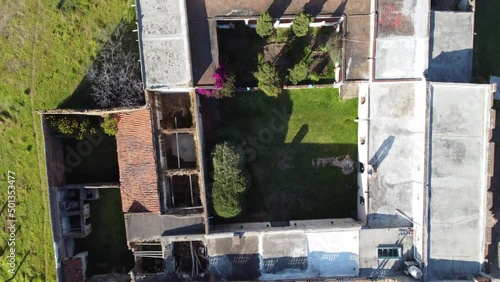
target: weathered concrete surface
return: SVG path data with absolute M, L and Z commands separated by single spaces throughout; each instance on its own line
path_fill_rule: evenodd
M 127 242 L 142 241 L 159 241 L 162 236 L 171 236 L 193 234 L 204 234 L 204 229 L 203 218 L 202 214 L 186 216 L 179 216 L 163 214 L 164 215 L 149 213 L 124 213 Z
M 470 82 L 471 78 L 473 39 L 473 24 L 474 16 L 472 12 L 444 12 L 432 11 L 430 22 L 430 57 L 428 73 L 428 80 L 439 82 Z
M 491 98 L 489 85 L 475 85 L 432 83 L 430 87 L 431 103 L 429 142 L 429 206 L 428 248 L 429 252 L 428 273 L 428 279 L 455 279 L 469 277 L 479 271 L 484 258 L 485 215 L 486 209 L 485 205 L 488 179 L 488 154 Z
M 496 76 L 490 76 L 490 84 L 496 84 L 497 90 L 495 91 L 494 98 L 496 100 L 500 100 L 500 77 Z
M 369 71 L 370 43 L 370 23 L 371 15 L 359 15 L 357 16 L 352 16 L 348 17 L 346 25 L 347 25 L 348 32 L 346 38 L 345 57 L 345 70 L 346 80 L 365 80 L 369 79 L 370 69 Z
M 413 214 L 414 199 L 421 189 L 424 175 L 424 168 L 423 164 L 425 140 L 424 136 L 425 122 L 425 83 L 411 83 L 370 83 L 369 111 L 368 163 L 364 164 L 365 171 L 369 174 L 368 179 L 369 194 L 368 225 L 372 227 L 401 227 L 412 226 L 412 223 L 397 213 L 396 208 L 411 218 Z
M 387 277 L 393 277 L 399 275 L 403 272 L 404 268 L 403 262 L 406 260 L 412 260 L 413 256 L 413 235 L 409 234 L 408 229 L 404 228 L 387 229 L 364 229 L 360 230 L 360 250 L 359 254 L 360 260 L 359 264 L 360 270 L 360 277 L 364 277 L 372 279 L 383 279 Z M 378 257 L 377 247 L 386 245 L 387 246 L 402 246 L 402 257 L 399 259 L 383 260 L 379 260 Z
M 273 17 L 279 17 L 282 15 L 290 15 L 297 14 L 303 9 L 312 14 L 334 14 L 341 15 L 342 13 L 351 14 L 367 14 L 370 10 L 371 1 L 361 0 L 330 0 L 320 1 L 298 0 L 285 0 L 281 1 L 271 0 L 257 0 L 253 1 L 241 0 L 190 0 L 188 3 L 188 9 L 196 9 L 205 10 L 205 13 L 209 18 L 218 16 L 231 15 L 259 15 L 268 10 Z M 197 14 L 203 14 L 202 11 Z
M 183 0 L 170 0 L 166 1 L 150 0 L 137 0 L 137 9 L 139 29 L 143 77 L 146 89 L 170 88 L 171 89 L 184 89 L 188 87 L 192 84 L 187 21 L 187 17 L 185 3 Z
M 219 279 L 264 279 L 290 279 L 343 276 L 358 276 L 359 230 L 344 230 L 339 231 L 307 232 L 302 231 L 268 232 L 264 233 L 246 232 L 237 240 L 233 239 L 232 233 L 220 234 L 210 236 L 207 241 L 208 254 L 211 262 L 210 270 Z
M 428 1 L 406 0 L 378 0 L 378 11 L 377 32 L 375 54 L 375 79 L 390 79 L 421 78 L 427 68 L 429 43 L 427 27 L 428 27 Z

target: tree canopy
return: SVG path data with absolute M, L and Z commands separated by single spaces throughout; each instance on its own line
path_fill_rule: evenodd
M 248 188 L 250 183 L 250 177 L 245 168 L 245 161 L 243 152 L 233 144 L 226 142 L 217 144 L 212 154 L 214 170 L 214 181 L 212 189 L 212 198 L 214 209 L 217 215 L 226 218 L 231 218 L 237 216 L 243 211 L 245 204 L 244 194 Z
M 303 9 L 296 17 L 293 22 L 291 28 L 294 33 L 297 37 L 301 37 L 306 36 L 309 30 L 309 26 L 312 20 L 312 16 L 304 11 Z
M 256 31 L 259 36 L 264 38 L 265 37 L 272 35 L 274 31 L 273 23 L 273 19 L 269 13 L 265 12 L 258 17 L 256 25 Z
M 271 63 L 267 62 L 260 62 L 258 66 L 258 71 L 253 73 L 254 77 L 258 80 L 258 87 L 265 93 L 270 96 L 276 96 L 280 94 L 282 90 L 281 87 L 281 80 L 279 74 Z

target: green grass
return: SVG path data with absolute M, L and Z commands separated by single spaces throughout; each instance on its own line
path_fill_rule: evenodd
M 357 159 L 356 141 L 357 137 L 357 124 L 353 121 L 357 116 L 357 100 L 339 100 L 337 89 L 311 89 L 287 91 L 278 98 L 269 97 L 259 92 L 237 93 L 235 98 L 224 100 L 221 105 L 222 127 L 218 135 L 219 141 L 228 140 L 239 143 L 245 151 L 252 178 L 252 184 L 246 196 L 247 200 L 246 215 L 235 220 L 274 220 L 332 218 L 349 217 L 355 209 L 356 181 L 355 173 L 348 175 L 343 175 L 338 167 L 317 168 L 312 165 L 313 158 L 338 157 L 349 155 L 353 160 Z
M 101 38 L 105 40 L 124 16 L 130 20 L 129 4 L 133 1 L 116 0 L 102 1 L 80 0 L 75 11 L 63 12 L 57 8 L 59 1 L 49 0 L 34 0 L 14 1 L 0 0 L 2 19 L 0 27 L 0 73 L 0 97 L 2 101 L 0 110 L 0 186 L 7 188 L 6 175 L 8 170 L 15 171 L 17 178 L 17 219 L 21 228 L 17 235 L 17 262 L 27 255 L 16 276 L 15 281 L 55 281 L 55 265 L 48 209 L 43 147 L 39 117 L 33 110 L 57 107 L 75 91 L 99 50 Z M 0 234 L 0 243 L 3 258 L 0 267 L 0 280 L 4 281 L 12 277 L 8 272 L 5 249 L 8 235 L 4 227 L 6 223 L 4 211 L 2 215 Z M 7 192 L 0 194 L 0 205 L 7 200 Z
M 500 9 L 500 1 L 486 1 L 478 1 L 475 18 L 475 27 L 477 34 L 474 39 L 475 43 L 474 50 L 474 73 L 479 82 L 485 83 L 489 83 L 489 76 L 491 75 L 500 76 L 500 52 L 498 52 L 498 46 L 500 46 L 500 26 L 498 18 L 498 12 Z
M 99 189 L 100 199 L 90 202 L 92 233 L 88 236 L 82 239 L 75 240 L 75 252 L 84 251 L 89 252 L 87 273 L 90 275 L 108 273 L 112 271 L 115 266 L 120 272 L 124 267 L 127 271 L 133 267 L 133 257 L 132 252 L 128 249 L 125 235 L 124 216 L 122 211 L 120 193 L 119 189 Z

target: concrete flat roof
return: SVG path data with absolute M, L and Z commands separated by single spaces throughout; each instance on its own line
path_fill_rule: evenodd
M 428 73 L 428 78 L 430 81 L 449 82 L 461 82 L 465 83 L 470 82 L 471 78 L 473 47 L 473 39 L 474 33 L 473 26 L 474 16 L 473 12 L 449 12 L 431 11 L 430 28 L 430 57 Z
M 414 236 L 409 232 L 408 228 L 385 228 L 381 229 L 360 229 L 360 249 L 359 253 L 360 261 L 359 265 L 360 269 L 360 276 L 375 279 L 383 279 L 389 277 L 400 276 L 404 269 L 404 261 L 409 260 L 413 260 L 413 244 Z M 382 247 L 385 246 L 397 246 L 402 248 L 402 258 L 387 260 L 381 264 L 378 255 L 378 247 Z
M 367 222 L 370 227 L 386 228 L 391 227 L 406 227 L 413 226 L 411 222 L 398 214 L 397 209 L 411 218 L 414 212 L 414 202 L 423 188 L 424 171 L 425 119 L 426 111 L 425 102 L 426 82 L 401 82 L 399 83 L 373 83 L 369 84 L 368 149 L 368 159 L 360 160 L 364 165 L 365 171 L 368 175 L 369 194 Z
M 218 16 L 230 15 L 233 16 L 252 16 L 259 15 L 268 10 L 273 17 L 279 17 L 282 15 L 293 15 L 297 14 L 303 9 L 312 14 L 331 14 L 342 15 L 343 13 L 350 14 L 368 14 L 370 11 L 370 1 L 360 0 L 332 0 L 318 1 L 300 0 L 286 1 L 264 0 L 246 1 L 248 0 L 190 0 L 188 3 L 190 9 L 197 9 L 201 10 L 198 14 L 203 14 L 210 18 Z
M 342 276 L 353 277 L 358 275 L 359 271 L 359 230 L 313 231 L 307 232 L 297 231 L 265 232 L 258 233 L 254 232 L 241 233 L 241 237 L 235 236 L 218 234 L 210 235 L 207 240 L 207 245 L 212 271 L 221 279 L 227 279 L 231 280 L 238 279 L 267 279 L 271 280 L 278 279 L 295 279 L 315 277 L 333 277 Z
M 463 278 L 479 272 L 484 259 L 486 218 L 486 194 L 488 189 L 489 169 L 489 138 L 491 122 L 490 111 L 492 104 L 491 89 L 489 85 L 431 83 L 429 88 L 430 98 L 429 160 L 428 165 L 429 169 L 428 246 L 429 251 L 428 276 L 430 280 Z
M 378 18 L 376 30 L 377 30 L 375 42 L 375 79 L 397 79 L 422 78 L 427 67 L 429 42 L 428 35 L 428 16 L 429 10 L 428 1 L 404 0 L 378 0 Z
M 186 216 L 179 216 L 164 214 L 142 213 L 124 213 L 127 242 L 138 242 L 159 241 L 162 236 L 172 236 L 198 234 L 204 234 L 203 214 L 198 214 Z
M 345 61 L 345 78 L 348 80 L 368 80 L 370 73 L 370 66 L 369 62 L 370 54 L 370 25 L 371 15 L 357 15 L 349 16 L 347 20 L 347 26 L 348 32 L 346 36 Z
M 143 80 L 145 88 L 149 90 L 160 89 L 175 89 L 180 90 L 188 88 L 192 86 L 192 78 L 186 6 L 184 0 L 167 0 L 163 1 L 153 0 L 136 0 L 136 6 L 138 18 L 141 61 L 142 66 Z

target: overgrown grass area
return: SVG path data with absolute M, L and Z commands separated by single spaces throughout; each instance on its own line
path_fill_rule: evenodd
M 7 201 L 7 170 L 16 172 L 17 204 L 16 213 L 17 223 L 20 228 L 16 236 L 16 253 L 18 272 L 13 281 L 55 281 L 55 265 L 47 198 L 47 187 L 39 116 L 33 111 L 38 109 L 55 108 L 71 95 L 80 84 L 87 69 L 92 63 L 102 45 L 122 19 L 132 20 L 133 10 L 128 6 L 133 2 L 122 0 L 96 1 L 87 0 L 71 1 L 73 4 L 63 9 L 58 8 L 63 1 L 51 0 L 42 1 L 32 0 L 9 1 L 0 0 L 0 47 L 0 95 L 2 102 L 0 106 L 0 181 L 3 188 L 0 201 L 1 206 Z M 7 245 L 6 210 L 2 210 L 2 216 L 0 232 L 1 252 L 0 280 L 5 281 L 13 276 L 8 271 L 7 259 L 8 251 Z
M 500 11 L 500 1 L 491 1 L 486 0 L 482 1 L 476 1 L 475 29 L 477 34 L 474 39 L 474 74 L 477 80 L 482 83 L 489 83 L 489 75 L 500 76 L 500 52 L 498 52 L 498 46 L 500 46 L 500 26 L 498 18 L 498 11 Z
M 89 251 L 87 273 L 89 276 L 97 274 L 109 273 L 114 270 L 120 273 L 124 270 L 127 271 L 133 267 L 133 257 L 132 252 L 128 249 L 126 240 L 124 220 L 119 189 L 99 189 L 99 199 L 94 201 L 90 202 L 92 233 L 84 238 L 75 240 L 75 253 L 82 251 Z
M 310 89 L 286 91 L 277 98 L 267 96 L 260 92 L 237 93 L 234 98 L 224 99 L 221 103 L 221 127 L 217 135 L 218 141 L 228 140 L 239 144 L 244 151 L 252 178 L 251 186 L 246 195 L 246 213 L 235 220 L 258 221 L 296 219 L 336 218 L 349 217 L 355 211 L 356 191 L 356 172 L 344 175 L 339 167 L 332 166 L 318 167 L 313 164 L 313 159 L 351 156 L 352 160 L 357 160 L 357 123 L 353 122 L 357 115 L 357 100 L 339 100 L 338 89 L 329 88 L 325 89 Z

